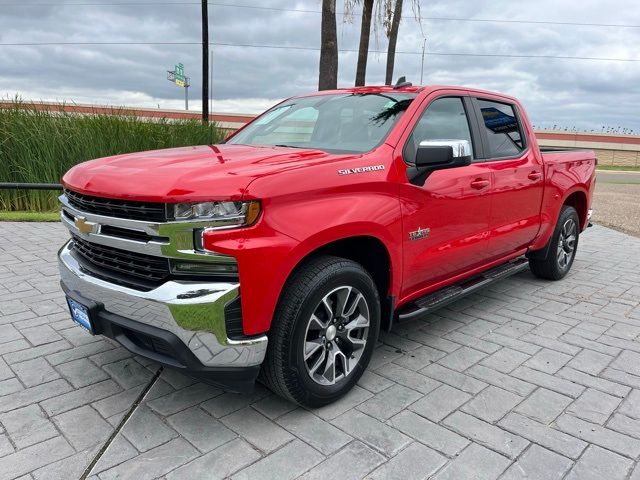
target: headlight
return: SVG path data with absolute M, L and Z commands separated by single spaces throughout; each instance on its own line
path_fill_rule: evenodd
M 257 219 L 261 210 L 259 201 L 250 201 L 246 202 L 215 202 L 193 203 L 183 203 L 173 204 L 174 220 L 194 220 L 211 222 L 211 227 L 221 227 L 230 228 L 246 226 L 253 224 Z

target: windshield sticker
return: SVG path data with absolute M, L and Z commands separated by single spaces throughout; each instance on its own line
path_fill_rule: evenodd
M 262 117 L 255 121 L 255 125 L 263 125 L 268 123 L 280 116 L 292 107 L 295 104 L 285 105 L 286 106 L 275 107 L 272 111 L 265 113 Z

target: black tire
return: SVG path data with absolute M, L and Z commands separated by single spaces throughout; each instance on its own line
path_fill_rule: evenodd
M 319 256 L 298 267 L 287 282 L 281 295 L 269 333 L 268 349 L 261 373 L 261 381 L 276 394 L 306 407 L 315 408 L 331 403 L 343 396 L 356 384 L 370 361 L 378 337 L 380 321 L 380 300 L 374 281 L 368 273 L 360 264 L 346 259 L 330 256 Z M 357 307 L 358 318 L 362 318 L 361 309 L 369 314 L 368 328 L 360 327 L 356 330 L 345 329 L 345 325 L 355 325 L 345 317 L 335 325 L 340 331 L 316 328 L 319 323 L 312 320 L 312 316 L 318 318 L 323 311 L 328 312 L 326 305 L 331 303 L 331 295 L 343 295 L 344 300 L 341 311 L 345 313 L 350 298 L 355 298 L 350 302 Z M 320 336 L 317 340 L 324 345 L 317 353 L 318 357 L 325 355 L 325 366 L 329 364 L 328 358 L 332 350 L 336 367 L 332 370 L 335 384 L 323 385 L 318 383 L 319 370 L 313 373 L 306 362 L 315 364 L 315 357 L 305 360 L 306 348 L 312 343 L 309 339 L 316 334 Z M 345 346 L 349 347 L 353 344 L 344 340 L 350 338 L 350 332 L 358 332 L 366 342 L 363 347 L 353 347 L 353 356 L 342 354 Z M 324 320 L 331 326 L 333 315 L 329 314 Z M 338 380 L 341 363 L 343 378 Z M 325 341 L 332 335 L 336 339 L 332 342 Z M 334 307 L 338 308 L 339 301 L 336 296 Z
M 563 278 L 569 271 L 573 263 L 577 251 L 580 229 L 580 223 L 578 213 L 573 207 L 565 205 L 562 208 L 548 248 L 548 252 L 545 259 L 529 258 L 530 269 L 534 275 L 540 278 L 552 280 L 558 280 Z M 567 242 L 566 228 L 573 224 L 574 238 L 573 242 Z

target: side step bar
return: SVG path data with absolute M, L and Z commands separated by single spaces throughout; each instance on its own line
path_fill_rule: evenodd
M 454 285 L 449 286 L 415 300 L 407 307 L 402 309 L 398 315 L 398 320 L 402 321 L 414 319 L 440 308 L 492 283 L 522 271 L 528 267 L 528 260 L 522 257 L 493 268 L 482 273 L 477 276 Z

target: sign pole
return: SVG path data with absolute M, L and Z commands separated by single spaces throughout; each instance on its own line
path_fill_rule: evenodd
M 422 52 L 421 70 L 420 85 L 423 85 L 423 81 L 424 63 L 425 52 L 426 42 L 426 38 L 423 39 Z
M 210 54 L 210 64 L 209 62 L 210 67 L 209 82 L 209 99 L 208 99 L 210 107 L 209 108 L 209 112 L 211 113 L 213 109 L 213 51 L 211 51 Z

